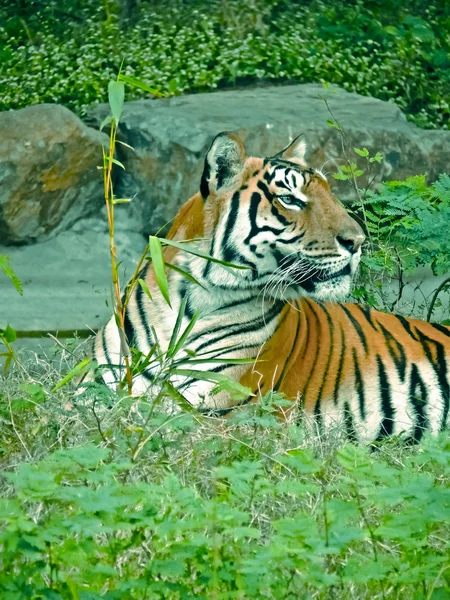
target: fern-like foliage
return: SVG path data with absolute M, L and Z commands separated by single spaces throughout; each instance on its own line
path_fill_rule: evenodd
M 397 266 L 406 271 L 411 271 L 420 265 L 429 265 L 436 276 L 450 271 L 450 176 L 443 173 L 434 184 L 428 186 L 423 175 L 410 177 L 403 181 L 392 181 L 384 183 L 379 192 L 368 194 L 363 206 L 354 207 L 356 211 L 365 221 L 367 231 L 372 241 L 372 251 L 365 262 L 373 269 L 380 270 L 393 265 L 391 252 L 395 252 Z

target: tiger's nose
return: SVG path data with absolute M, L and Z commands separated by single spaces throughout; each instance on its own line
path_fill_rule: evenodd
M 351 234 L 337 235 L 336 240 L 338 244 L 347 250 L 352 254 L 354 254 L 359 250 L 363 243 L 365 239 L 365 235 L 362 233 L 358 233 L 356 234 Z

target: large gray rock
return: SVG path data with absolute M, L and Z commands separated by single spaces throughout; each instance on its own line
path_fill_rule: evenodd
M 12 267 L 23 284 L 24 295 L 20 297 L 9 280 L 0 272 L 0 329 L 8 324 L 17 330 L 30 332 L 96 329 L 103 325 L 112 313 L 111 291 L 111 270 L 109 252 L 109 237 L 105 220 L 95 219 L 82 219 L 70 230 L 61 233 L 54 238 L 31 245 L 0 247 L 0 253 L 9 255 Z M 120 261 L 121 283 L 125 284 L 133 273 L 147 242 L 140 234 L 122 230 L 119 216 L 116 234 L 116 244 Z
M 221 92 L 177 97 L 168 99 L 143 100 L 126 103 L 120 129 L 121 139 L 133 147 L 134 151 L 121 147 L 120 156 L 126 167 L 126 172 L 119 172 L 118 195 L 127 197 L 136 196 L 128 210 L 140 219 L 140 230 L 146 233 L 153 232 L 174 217 L 179 206 L 198 190 L 206 150 L 214 135 L 224 130 L 237 131 L 244 141 L 249 154 L 268 156 L 278 151 L 294 136 L 304 132 L 308 146 L 307 158 L 312 166 L 323 169 L 325 173 L 336 172 L 336 164 L 343 164 L 342 137 L 338 130 L 327 125 L 327 120 L 337 120 L 345 130 L 349 158 L 365 168 L 365 161 L 354 154 L 353 147 L 367 147 L 371 153 L 381 152 L 385 158 L 381 165 L 372 165 L 378 173 L 375 181 L 404 178 L 410 175 L 425 173 L 431 181 L 450 168 L 450 131 L 424 131 L 415 127 L 394 104 L 335 89 L 330 94 L 320 86 L 308 84 Z M 98 127 L 110 109 L 105 105 L 99 105 L 88 114 L 88 122 Z M 335 182 L 335 190 L 344 201 L 355 197 L 348 182 Z M 331 116 L 321 96 L 326 96 L 332 112 Z M 366 185 L 363 177 L 360 185 Z
M 0 114 L 0 244 L 23 243 L 45 238 L 67 228 L 81 217 L 96 211 L 103 202 L 103 184 L 102 175 L 96 167 L 102 163 L 101 144 L 107 142 L 107 136 L 86 126 L 66 108 L 57 105 L 43 104 Z

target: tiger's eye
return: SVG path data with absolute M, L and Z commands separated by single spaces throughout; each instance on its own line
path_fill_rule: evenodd
M 297 199 L 293 196 L 287 195 L 281 195 L 283 196 L 278 196 L 278 199 L 284 204 L 292 204 L 296 203 Z

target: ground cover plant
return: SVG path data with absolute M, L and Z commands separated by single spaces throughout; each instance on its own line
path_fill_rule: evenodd
M 278 397 L 265 398 L 261 406 L 244 409 L 226 422 L 184 412 L 170 417 L 148 399 L 118 398 L 98 385 L 76 399 L 64 388 L 54 389 L 60 377 L 59 367 L 37 360 L 13 367 L 0 385 L 0 452 L 2 467 L 0 510 L 0 596 L 6 600 L 53 598 L 92 600 L 98 598 L 174 599 L 185 598 L 347 598 L 444 599 L 450 596 L 449 560 L 450 447 L 447 435 L 425 440 L 419 449 L 406 449 L 393 440 L 375 452 L 342 443 L 338 432 L 324 441 L 305 422 L 280 425 L 273 413 Z M 74 360 L 66 351 L 59 358 L 67 368 Z
M 253 0 L 243 3 L 236 0 L 152 1 L 133 2 L 129 0 L 78 0 L 50 1 L 34 0 L 30 2 L 8 2 L 0 8 L 0 107 L 4 110 L 41 102 L 60 102 L 82 115 L 89 104 L 106 100 L 106 84 L 118 71 L 123 61 L 123 73 L 142 79 L 153 90 L 167 95 L 215 89 L 222 86 L 263 82 L 331 82 L 351 91 L 395 102 L 421 127 L 448 127 L 450 88 L 450 6 L 442 0 L 401 3 L 390 0 L 313 0 L 309 2 L 295 2 L 287 0 Z M 130 98 L 148 96 L 148 91 L 136 89 L 130 92 Z

